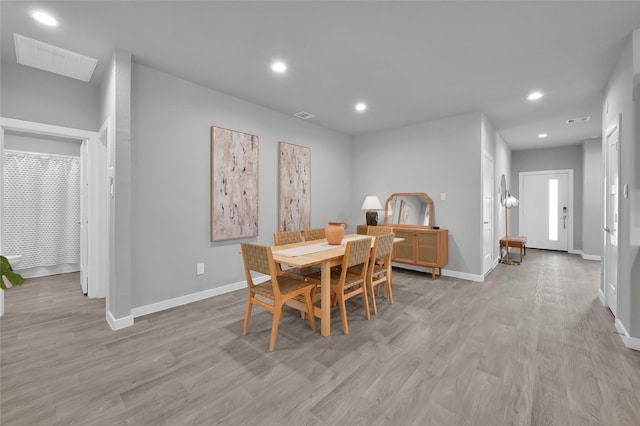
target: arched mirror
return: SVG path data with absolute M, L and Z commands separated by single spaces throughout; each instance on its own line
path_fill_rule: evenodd
M 499 192 L 499 199 L 500 205 L 504 205 L 504 202 L 506 198 L 506 194 L 507 192 L 505 175 L 503 174 L 502 173 L 500 184 L 500 186 L 498 190 Z
M 419 226 L 431 228 L 433 215 L 433 200 L 425 193 L 394 193 L 387 199 L 385 208 L 384 225 L 400 225 Z

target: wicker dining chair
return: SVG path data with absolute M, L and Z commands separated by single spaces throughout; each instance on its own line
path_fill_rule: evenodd
M 368 321 L 370 316 L 366 285 L 366 277 L 371 249 L 371 238 L 366 237 L 360 239 L 352 240 L 347 242 L 340 271 L 336 270 L 331 271 L 331 291 L 339 306 L 344 334 L 349 334 L 348 322 L 345 301 L 358 295 L 362 296 L 365 314 Z
M 385 297 L 388 297 L 390 304 L 393 304 L 392 285 L 392 277 L 391 252 L 394 238 L 394 234 L 385 234 L 377 237 L 372 250 L 369 262 L 366 281 L 368 290 L 371 297 L 371 305 L 375 316 L 377 313 L 376 296 L 380 285 L 384 284 L 385 292 L 384 290 Z
M 241 247 L 248 290 L 248 297 L 243 330 L 243 335 L 247 335 L 253 305 L 260 306 L 273 314 L 273 319 L 269 350 L 274 351 L 280 318 L 283 313 L 283 306 L 289 299 L 302 298 L 306 305 L 307 312 L 313 312 L 312 293 L 316 287 L 315 283 L 306 281 L 288 274 L 283 274 L 278 271 L 272 254 L 271 247 L 248 243 L 242 243 Z M 251 271 L 271 276 L 269 280 L 258 284 L 254 283 Z M 316 330 L 315 315 L 306 315 L 309 319 L 312 330 Z
M 305 237 L 305 241 L 322 239 L 326 238 L 325 233 L 325 228 L 316 228 L 312 229 L 305 229 L 304 231 Z
M 276 246 L 295 243 L 302 242 L 302 235 L 301 231 L 281 231 L 274 233 L 274 243 Z

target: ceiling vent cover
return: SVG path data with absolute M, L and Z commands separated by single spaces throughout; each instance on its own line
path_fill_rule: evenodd
M 590 117 L 580 117 L 582 118 L 568 119 L 566 122 L 566 124 L 574 124 L 579 123 L 586 122 L 590 120 Z
M 14 38 L 17 63 L 68 77 L 84 81 L 89 82 L 97 64 L 98 60 L 36 40 L 18 34 L 14 34 Z
M 294 115 L 294 116 L 304 120 L 307 120 L 312 118 L 316 116 L 307 112 L 302 111 L 295 114 Z

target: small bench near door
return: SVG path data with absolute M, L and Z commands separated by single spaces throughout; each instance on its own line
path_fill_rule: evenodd
M 523 254 L 526 255 L 526 249 L 527 237 L 521 236 L 508 236 L 508 247 L 512 247 L 520 249 L 520 262 L 522 262 Z M 500 241 L 500 247 L 507 247 L 507 242 L 504 237 Z M 508 248 L 507 249 L 507 258 L 508 256 Z

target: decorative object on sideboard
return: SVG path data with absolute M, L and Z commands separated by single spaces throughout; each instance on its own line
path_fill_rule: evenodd
M 377 196 L 366 196 L 366 197 L 361 208 L 363 210 L 367 210 L 366 215 L 366 222 L 368 226 L 377 226 L 378 220 L 378 210 L 382 210 L 382 206 Z
M 329 222 L 327 227 L 325 229 L 325 236 L 327 240 L 330 245 L 340 245 L 344 237 L 345 232 L 348 227 L 348 224 L 344 222 Z

